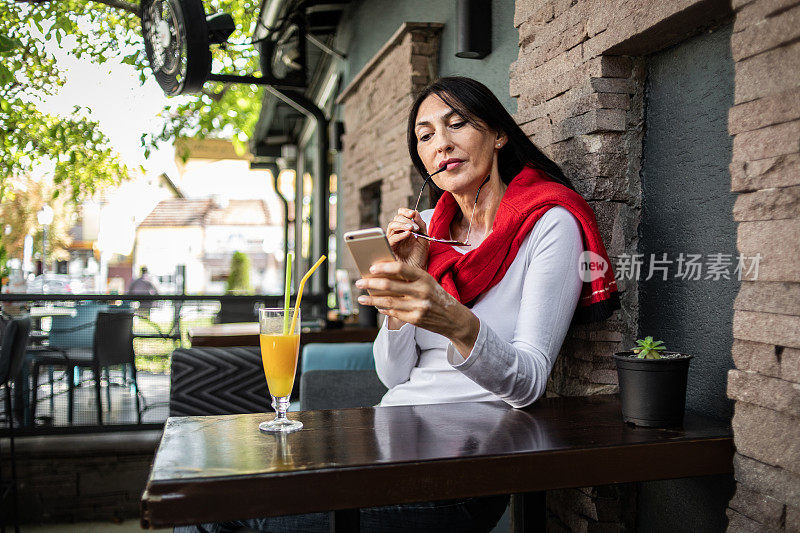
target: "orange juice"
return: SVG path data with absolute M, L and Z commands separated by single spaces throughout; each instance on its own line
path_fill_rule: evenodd
M 293 387 L 297 363 L 299 346 L 299 334 L 260 334 L 260 341 L 262 360 L 269 391 L 272 396 L 279 397 L 289 396 Z

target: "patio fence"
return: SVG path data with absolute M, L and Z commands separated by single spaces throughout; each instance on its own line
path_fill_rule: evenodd
M 25 366 L 13 385 L 16 435 L 62 434 L 152 428 L 160 428 L 169 415 L 170 369 L 171 354 L 175 349 L 191 347 L 189 333 L 191 329 L 218 323 L 246 322 L 256 320 L 258 307 L 282 307 L 284 297 L 272 295 L 100 295 L 0 294 L 0 306 L 4 316 L 29 313 L 33 323 Z M 94 326 L 100 311 L 132 313 L 136 379 L 130 365 L 117 365 L 101 372 L 102 425 L 98 421 L 94 372 L 89 365 L 76 368 L 51 363 L 65 356 L 73 361 L 92 361 L 94 343 L 101 343 L 109 332 Z M 310 294 L 303 297 L 303 324 L 323 326 L 327 308 L 321 296 Z M 70 381 L 73 385 L 73 406 L 69 409 Z M 37 380 L 33 375 L 37 359 L 41 363 Z M 0 418 L 5 419 L 5 403 L 0 401 Z M 141 416 L 139 423 L 136 409 L 137 389 Z M 0 436 L 7 434 L 7 425 L 0 428 Z

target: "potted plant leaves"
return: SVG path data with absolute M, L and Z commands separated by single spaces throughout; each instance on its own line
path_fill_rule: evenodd
M 666 351 L 663 341 L 655 341 L 652 336 L 637 340 L 637 346 L 629 351 L 614 353 L 618 373 L 623 419 L 627 422 L 640 426 L 657 427 L 677 426 L 682 423 L 684 413 L 688 370 L 692 355 Z

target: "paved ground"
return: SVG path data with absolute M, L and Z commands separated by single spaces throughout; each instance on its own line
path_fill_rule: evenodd
M 101 393 L 104 410 L 103 415 L 105 424 L 127 424 L 136 423 L 135 399 L 134 390 L 129 374 L 124 381 L 121 370 L 112 370 L 111 375 L 112 386 L 108 390 L 104 379 Z M 53 393 L 51 397 L 49 377 L 45 371 L 40 377 L 36 414 L 37 425 L 68 426 L 67 389 L 64 372 L 57 370 L 54 374 Z M 169 385 L 169 375 L 139 372 L 137 380 L 140 392 L 140 404 L 144 409 L 141 421 L 147 423 L 159 423 L 165 421 L 168 415 Z M 94 425 L 97 421 L 94 384 L 91 371 L 83 371 L 81 375 L 81 385 L 75 390 L 74 425 Z M 108 398 L 110 394 L 111 410 L 108 410 Z
M 53 533 L 57 532 L 80 533 L 131 533 L 135 532 L 139 533 L 143 531 L 138 521 L 132 520 L 128 520 L 119 524 L 108 522 L 88 522 L 72 524 L 25 525 L 21 526 L 20 530 L 25 532 L 38 533 Z M 168 529 L 162 529 L 159 531 L 171 531 Z

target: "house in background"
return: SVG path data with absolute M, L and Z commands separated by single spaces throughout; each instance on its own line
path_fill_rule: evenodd
M 146 265 L 153 276 L 157 276 L 165 292 L 175 292 L 180 289 L 174 283 L 176 271 L 180 265 L 185 266 L 185 289 L 187 293 L 224 293 L 232 255 L 236 250 L 247 254 L 251 262 L 250 280 L 255 292 L 265 294 L 277 294 L 281 292 L 282 227 L 271 219 L 266 203 L 260 199 L 253 200 L 197 199 L 175 198 L 161 201 L 155 208 L 137 227 L 134 256 L 134 272 Z

